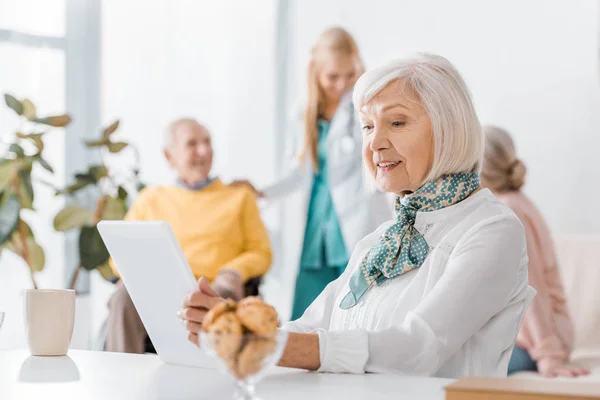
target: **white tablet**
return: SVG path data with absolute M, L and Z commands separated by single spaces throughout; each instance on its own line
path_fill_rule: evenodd
M 98 225 L 99 232 L 116 266 L 160 359 L 165 363 L 201 367 L 215 367 L 214 362 L 200 349 L 187 340 L 188 332 L 180 323 L 177 312 L 182 309 L 185 296 L 197 288 L 197 283 L 178 243 L 168 223 L 157 221 L 101 221 Z

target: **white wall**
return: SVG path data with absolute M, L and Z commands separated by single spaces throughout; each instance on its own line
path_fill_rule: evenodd
M 215 151 L 214 173 L 225 180 L 244 177 L 261 186 L 274 180 L 276 159 L 274 138 L 275 114 L 275 58 L 276 0 L 259 0 L 248 2 L 233 0 L 152 0 L 131 0 L 126 2 L 106 0 L 103 4 L 102 70 L 103 118 L 105 123 L 121 117 L 120 137 L 136 145 L 141 153 L 143 182 L 150 184 L 172 183 L 174 177 L 162 155 L 162 141 L 165 126 L 176 117 L 192 117 L 207 125 L 212 132 Z M 95 332 L 106 315 L 106 299 L 112 289 L 100 282 L 98 276 L 92 276 L 92 290 L 95 294 L 93 327 Z M 277 228 L 276 211 L 264 214 L 274 235 Z
M 598 11 L 597 0 L 552 0 L 496 0 L 492 1 L 460 0 L 451 1 L 435 0 L 410 1 L 406 0 L 295 0 L 293 4 L 292 67 L 291 75 L 298 77 L 289 88 L 292 99 L 298 95 L 299 82 L 304 80 L 304 69 L 310 47 L 322 29 L 331 25 L 343 25 L 355 35 L 368 67 L 417 51 L 433 52 L 445 56 L 459 68 L 471 88 L 481 121 L 504 126 L 514 134 L 520 155 L 529 168 L 526 191 L 539 206 L 554 231 L 561 233 L 600 233 L 600 213 L 591 212 L 600 195 L 600 170 L 596 163 L 600 141 L 597 130 L 600 125 L 600 94 L 598 76 Z
M 150 2 L 142 0 L 133 0 L 126 2 L 104 2 L 103 21 L 103 111 L 105 123 L 117 117 L 122 119 L 121 136 L 139 146 L 142 158 L 142 178 L 149 183 L 168 183 L 173 178 L 162 156 L 162 132 L 167 123 L 176 117 L 191 116 L 208 125 L 212 132 L 215 144 L 216 158 L 215 172 L 226 178 L 244 176 L 260 182 L 268 182 L 274 177 L 273 114 L 275 87 L 274 77 L 275 0 L 262 0 L 250 2 L 235 1 L 157 0 Z M 259 157 L 254 150 L 259 148 L 265 149 Z

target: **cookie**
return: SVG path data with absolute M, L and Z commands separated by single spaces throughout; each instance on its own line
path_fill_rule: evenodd
M 238 366 L 238 362 L 236 358 L 231 358 L 223 361 L 226 367 L 233 376 L 238 379 L 242 379 L 241 375 L 239 373 Z
M 227 359 L 234 358 L 237 354 L 241 346 L 243 338 L 243 328 L 234 311 L 223 312 L 213 323 L 208 326 L 208 335 L 211 346 L 221 359 Z
M 238 307 L 242 307 L 255 304 L 266 304 L 260 297 L 256 296 L 250 296 L 243 299 L 238 303 Z
M 257 374 L 262 368 L 265 359 L 273 354 L 276 347 L 276 343 L 274 339 L 257 337 L 251 337 L 239 355 L 237 363 L 237 376 L 240 378 L 245 378 Z
M 234 301 L 230 300 L 225 301 L 220 303 L 211 308 L 205 316 L 202 325 L 202 329 L 207 333 L 209 328 L 223 313 L 237 310 L 236 309 L 236 305 Z
M 276 310 L 271 306 L 261 301 L 248 304 L 237 308 L 236 313 L 243 326 L 253 333 L 258 334 L 271 334 L 276 332 L 278 327 L 278 316 Z

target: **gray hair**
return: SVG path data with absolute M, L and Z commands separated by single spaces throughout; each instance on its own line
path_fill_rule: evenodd
M 179 118 L 171 122 L 166 128 L 164 132 L 163 141 L 163 149 L 170 149 L 174 143 L 175 134 L 179 127 L 187 124 L 200 126 L 208 132 L 208 129 L 203 125 L 199 123 L 196 119 L 187 117 L 182 117 L 184 118 Z
M 401 81 L 407 89 L 413 93 L 430 118 L 434 143 L 432 166 L 423 184 L 448 173 L 480 172 L 484 141 L 482 137 L 481 126 L 475 111 L 471 94 L 466 84 L 455 67 L 443 57 L 425 53 L 421 53 L 411 57 L 394 61 L 369 71 L 362 75 L 355 85 L 353 99 L 356 109 L 359 110 L 382 90 L 392 82 Z

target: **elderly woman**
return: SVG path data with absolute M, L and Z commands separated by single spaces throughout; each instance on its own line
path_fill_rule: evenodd
M 327 372 L 354 373 L 370 372 L 421 375 L 455 378 L 467 375 L 506 376 L 508 364 L 521 321 L 531 297 L 528 291 L 526 243 L 522 225 L 510 209 L 495 199 L 489 190 L 481 189 L 478 173 L 483 150 L 481 130 L 468 89 L 456 69 L 444 58 L 433 55 L 420 55 L 413 58 L 393 62 L 365 73 L 355 85 L 353 101 L 360 114 L 363 133 L 363 160 L 380 190 L 396 194 L 396 218 L 380 227 L 357 244 L 344 273 L 327 287 L 300 318 L 281 327 L 291 333 L 279 365 Z M 199 289 L 187 298 L 182 315 L 193 342 L 198 343 L 197 335 L 207 308 L 221 301 L 202 280 Z
M 526 171 L 525 165 L 517 158 L 514 143 L 509 133 L 498 127 L 488 126 L 484 128 L 485 142 L 484 162 L 481 176 L 483 185 L 493 191 L 496 197 L 512 209 L 524 225 L 529 258 L 528 271 L 530 284 L 537 290 L 537 294 L 524 318 L 509 365 L 509 373 L 527 370 L 536 371 L 547 377 L 573 377 L 589 373 L 586 369 L 571 366 L 567 364 L 574 340 L 573 328 L 560 278 L 552 237 L 543 217 L 536 207 L 520 190 L 524 184 Z

